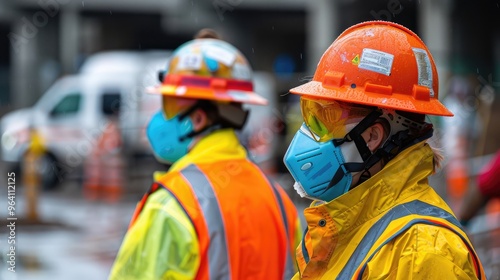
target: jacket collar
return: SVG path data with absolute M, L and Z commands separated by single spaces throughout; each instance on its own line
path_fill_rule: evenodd
M 428 176 L 432 174 L 434 170 L 433 163 L 433 153 L 430 147 L 424 141 L 406 149 L 388 163 L 382 170 L 375 174 L 369 179 L 343 195 L 327 203 L 307 208 L 304 212 L 307 220 L 307 215 L 316 215 L 319 213 L 329 215 L 335 224 L 339 238 L 346 232 L 350 232 L 367 221 L 386 211 L 392 207 L 398 202 L 402 201 L 426 185 Z
M 247 157 L 247 153 L 244 147 L 240 143 L 234 129 L 221 129 L 213 132 L 204 137 L 183 157 L 180 160 L 173 164 L 169 171 L 177 171 L 193 163 L 209 163 L 217 161 L 226 160 L 242 159 Z

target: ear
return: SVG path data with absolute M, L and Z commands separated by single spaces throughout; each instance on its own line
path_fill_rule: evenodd
M 197 109 L 189 115 L 193 124 L 194 131 L 199 131 L 206 127 L 208 124 L 208 118 L 207 114 L 204 110 L 200 109 Z
M 382 124 L 377 122 L 371 126 L 362 133 L 362 136 L 366 143 L 367 143 L 367 147 L 369 148 L 372 153 L 379 148 L 382 144 L 385 138 L 385 132 L 384 128 Z

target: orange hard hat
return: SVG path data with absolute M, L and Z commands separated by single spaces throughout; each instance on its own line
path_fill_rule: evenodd
M 428 49 L 421 39 L 412 31 L 396 23 L 381 21 L 369 21 L 352 26 L 343 32 L 324 53 L 318 65 L 312 81 L 289 90 L 291 93 L 303 95 L 321 99 L 331 99 L 346 102 L 429 115 L 454 116 L 438 99 L 438 75 L 434 61 Z
M 150 89 L 149 93 L 158 93 L 165 96 L 186 98 L 191 99 L 200 99 L 227 102 L 246 103 L 260 105 L 267 105 L 267 100 L 257 94 L 253 91 L 252 74 L 252 70 L 247 60 L 240 51 L 228 43 L 221 40 L 209 38 L 197 39 L 185 43 L 175 50 L 171 57 L 160 86 Z

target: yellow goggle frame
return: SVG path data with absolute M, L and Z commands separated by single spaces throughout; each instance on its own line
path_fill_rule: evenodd
M 311 132 L 316 141 L 321 142 L 325 142 L 334 139 L 342 139 L 351 129 L 371 112 L 375 109 L 360 105 L 354 105 L 347 103 L 333 100 L 317 99 L 305 96 L 301 96 L 300 102 L 302 115 L 305 123 Z
M 167 96 L 162 96 L 162 107 L 165 118 L 168 120 L 173 118 L 180 113 L 185 111 L 194 105 L 197 101 L 196 99 L 184 98 L 175 97 Z

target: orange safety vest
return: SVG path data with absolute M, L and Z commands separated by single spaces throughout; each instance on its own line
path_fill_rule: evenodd
M 295 224 L 297 220 L 296 209 L 282 188 L 271 183 L 257 166 L 245 158 L 200 164 L 192 164 L 178 171 L 169 172 L 152 185 L 151 189 L 143 198 L 136 209 L 131 224 L 136 220 L 150 194 L 161 188 L 167 190 L 180 204 L 190 219 L 197 233 L 200 251 L 200 265 L 195 279 L 290 279 L 294 273 L 292 253 L 294 249 Z

